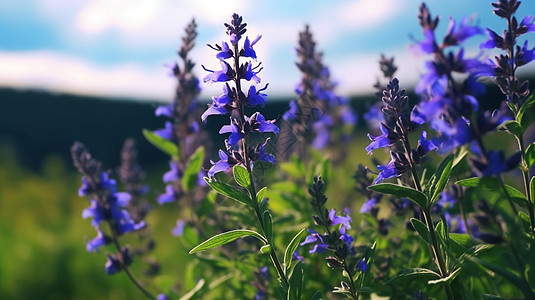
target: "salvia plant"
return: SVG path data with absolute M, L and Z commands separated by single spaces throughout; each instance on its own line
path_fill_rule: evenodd
M 494 14 L 503 21 L 504 29 L 483 29 L 472 18 L 449 19 L 445 32 L 440 29 L 441 17 L 432 14 L 426 3 L 420 5 L 417 16 L 423 34 L 412 39 L 411 51 L 424 62 L 424 71 L 414 88 L 404 87 L 404 79 L 396 77 L 395 57 L 380 56 L 375 100 L 362 115 L 367 124 L 369 141 L 365 147 L 352 140 L 358 121 L 349 99 L 336 94 L 336 83 L 315 42 L 310 25 L 298 33 L 296 65 L 301 75 L 295 89 L 296 96 L 280 120 L 270 120 L 263 115 L 269 110 L 268 85 L 261 80 L 263 66 L 256 45 L 264 41 L 261 35 L 250 35 L 243 17 L 235 13 L 225 25 L 225 40 L 207 46 L 214 51 L 214 61 L 201 64 L 205 76 L 197 77 L 191 57 L 197 34 L 195 20 L 188 24 L 178 52 L 179 61 L 169 67 L 177 85 L 172 103 L 157 107 L 154 114 L 165 118 L 164 129 L 142 131 L 146 139 L 169 157 L 169 170 L 163 174 L 159 187 L 145 184 L 146 173 L 140 168 L 134 139 L 125 141 L 116 175 L 94 159 L 84 145 L 76 141 L 71 150 L 74 165 L 83 176 L 79 195 L 87 197 L 90 205 L 82 213 L 82 218 L 90 218 L 97 236 L 86 240 L 87 252 L 106 252 L 102 267 L 107 275 L 124 273 L 148 299 L 371 299 L 378 297 L 401 299 L 535 299 L 535 181 L 534 177 L 535 149 L 530 126 L 535 119 L 535 98 L 530 92 L 530 82 L 519 77 L 517 70 L 535 60 L 535 49 L 529 39 L 535 30 L 534 16 L 516 16 L 521 1 L 501 0 L 492 4 Z M 147 215 L 162 208 L 171 213 L 172 206 L 178 210 L 169 233 L 185 250 L 180 274 L 168 275 L 153 251 L 158 243 Z M 218 130 L 225 143 L 207 143 L 208 135 L 204 125 L 217 119 L 229 121 Z M 203 84 L 217 85 L 222 89 L 204 108 L 196 101 Z M 469 56 L 465 41 L 480 38 L 480 52 Z M 499 91 L 500 103 L 490 108 L 487 89 Z M 362 163 L 348 177 L 347 161 Z M 366 163 L 354 153 L 359 146 L 372 163 Z M 517 141 L 515 148 L 495 141 Z

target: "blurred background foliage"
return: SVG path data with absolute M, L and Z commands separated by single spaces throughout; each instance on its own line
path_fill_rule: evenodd
M 154 129 L 162 127 L 164 121 L 153 116 L 156 103 L 116 100 L 112 101 L 93 98 L 53 94 L 37 91 L 22 91 L 3 89 L 0 93 L 0 298 L 5 299 L 76 299 L 139 299 L 140 295 L 123 273 L 108 277 L 104 272 L 105 254 L 86 253 L 85 242 L 96 234 L 89 221 L 81 218 L 82 210 L 89 205 L 87 200 L 76 195 L 82 180 L 71 165 L 69 149 L 75 140 L 83 142 L 96 158 L 102 161 L 105 169 L 115 170 L 119 164 L 119 151 L 126 137 L 134 137 L 138 143 L 140 163 L 147 173 L 147 183 L 152 187 L 147 197 L 154 208 L 147 219 L 158 243 L 153 254 L 162 265 L 160 282 L 172 278 L 183 278 L 183 284 L 191 288 L 203 271 L 201 267 L 185 271 L 183 262 L 192 259 L 182 245 L 189 243 L 171 235 L 179 208 L 175 205 L 162 207 L 156 204 L 156 198 L 165 188 L 161 180 L 162 174 L 167 171 L 167 157 L 145 141 L 140 133 L 143 128 Z M 372 167 L 364 148 L 368 142 L 363 122 L 359 120 L 360 128 L 355 130 L 356 137 L 350 145 L 347 159 L 333 169 L 332 180 L 327 194 L 330 198 L 330 206 L 350 206 L 355 225 L 364 218 L 357 213 L 364 200 L 353 190 L 354 180 L 335 180 L 351 177 L 360 162 Z M 288 108 L 288 101 L 270 101 L 264 110 L 267 119 L 277 118 Z M 377 99 L 371 95 L 367 97 L 353 98 L 351 103 L 360 116 Z M 223 139 L 216 133 L 221 124 L 212 120 L 206 124 L 215 145 L 222 145 Z M 501 95 L 492 88 L 481 103 L 482 109 L 495 106 L 499 100 L 489 95 Z M 276 199 L 271 199 L 271 204 L 275 214 L 285 208 L 277 206 Z M 133 264 L 133 271 L 139 274 L 141 266 L 139 262 Z M 493 143 L 503 145 L 504 141 L 499 136 Z M 393 245 L 378 245 L 378 250 Z

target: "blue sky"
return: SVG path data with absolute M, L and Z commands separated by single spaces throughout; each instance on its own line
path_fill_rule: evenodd
M 299 31 L 309 24 L 333 76 L 339 83 L 339 91 L 346 95 L 370 92 L 378 73 L 377 61 L 381 53 L 395 57 L 399 67 L 398 75 L 402 84 L 408 86 L 417 82 L 425 57 L 414 56 L 408 49 L 412 38 L 421 39 L 421 33 L 416 16 L 420 2 L 409 0 L 353 0 L 309 1 L 209 0 L 1 0 L 0 8 L 0 86 L 47 89 L 52 91 L 112 97 L 146 99 L 170 101 L 174 83 L 165 66 L 175 61 L 177 48 L 185 26 L 194 16 L 197 20 L 199 35 L 193 57 L 197 63 L 196 72 L 200 78 L 206 74 L 199 65 L 217 68 L 218 64 L 212 51 L 205 44 L 218 43 L 225 39 L 223 25 L 234 11 L 241 14 L 249 25 L 248 33 L 252 38 L 261 33 L 262 38 L 255 48 L 264 68 L 261 74 L 262 81 L 270 83 L 269 93 L 277 96 L 292 95 L 294 85 L 299 81 L 299 74 L 295 66 L 295 47 Z M 438 37 L 447 29 L 449 15 L 459 21 L 463 16 L 472 17 L 475 22 L 500 32 L 506 23 L 492 14 L 490 1 L 445 0 L 426 2 L 433 15 L 442 14 Z M 487 38 L 482 35 L 471 39 L 468 52 L 476 55 L 479 51 L 477 45 Z M 535 10 L 530 0 L 525 0 L 517 14 L 521 18 Z M 203 86 L 203 98 L 219 93 L 219 86 Z M 535 71 L 534 66 L 528 66 L 529 71 Z

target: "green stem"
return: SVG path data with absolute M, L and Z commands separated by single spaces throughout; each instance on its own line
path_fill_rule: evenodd
M 128 267 L 123 263 L 123 259 L 121 259 L 120 264 L 121 262 L 121 267 L 125 272 L 134 285 L 148 298 L 152 300 L 156 300 L 156 298 L 141 285 L 130 271 Z M 113 243 L 115 246 L 118 252 L 122 257 L 121 246 L 118 240 L 118 236 L 113 227 L 111 223 L 112 222 L 107 222 L 109 226 L 112 237 Z
M 530 219 L 532 234 L 535 234 L 535 215 L 534 206 L 532 200 L 533 195 L 531 195 L 530 183 L 529 176 L 529 167 L 525 158 L 525 147 L 522 139 L 516 136 L 518 144 L 521 154 L 521 166 L 523 177 L 525 192 L 528 202 L 528 208 Z
M 343 261 L 343 267 L 349 277 L 351 285 L 351 294 L 353 299 L 358 300 L 359 296 L 359 294 L 360 293 L 356 292 L 355 284 L 351 270 L 349 268 L 346 263 L 345 258 Z

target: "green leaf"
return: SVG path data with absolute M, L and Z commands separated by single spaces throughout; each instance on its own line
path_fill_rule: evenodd
M 410 221 L 413 227 L 424 240 L 426 242 L 429 244 L 431 244 L 430 239 L 430 235 L 429 231 L 427 227 L 424 223 L 417 219 L 413 218 L 411 218 Z
M 483 300 L 506 300 L 506 298 L 502 298 L 498 296 L 489 294 L 483 294 L 482 297 Z
M 400 279 L 409 279 L 413 280 L 427 278 L 433 278 L 440 279 L 441 277 L 440 275 L 433 271 L 428 269 L 422 268 L 413 268 L 411 269 L 406 269 L 386 282 L 385 284 L 387 284 L 391 283 Z
M 525 285 L 522 279 L 517 275 L 505 268 L 496 264 L 474 257 L 470 257 L 470 260 L 485 267 L 487 269 L 493 272 L 498 274 L 516 286 L 526 295 L 531 294 L 530 287 Z
M 205 177 L 205 181 L 209 184 L 208 185 L 221 194 L 231 198 L 246 205 L 252 205 L 250 197 L 245 193 L 234 187 L 225 183 L 221 182 Z
M 179 300 L 188 300 L 193 298 L 203 287 L 205 283 L 205 280 L 201 278 L 197 283 L 197 285 L 191 290 L 186 294 L 179 298 Z
M 460 273 L 461 269 L 459 268 L 456 269 L 456 270 L 446 277 L 445 278 L 441 278 L 436 280 L 432 280 L 428 281 L 428 284 L 431 285 L 443 283 L 450 282 Z
M 251 230 L 242 229 L 240 230 L 234 230 L 222 233 L 212 237 L 198 245 L 188 253 L 191 254 L 215 248 L 236 240 L 238 238 L 242 238 L 248 236 L 252 236 L 262 241 L 265 245 L 267 242 L 260 234 L 256 232 Z
M 316 170 L 315 174 L 316 174 L 320 175 L 325 184 L 326 188 L 328 185 L 329 179 L 331 172 L 331 160 L 328 158 L 324 158 L 321 162 L 321 163 L 316 166 Z
M 533 94 L 528 97 L 524 103 L 520 108 L 516 117 L 517 122 L 521 124 L 523 128 L 527 128 L 532 122 L 535 116 L 534 107 L 535 109 L 535 95 Z
M 435 185 L 431 188 L 432 196 L 429 203 L 433 204 L 437 200 L 443 190 L 449 179 L 450 174 L 453 163 L 453 155 L 450 154 L 443 160 L 436 171 L 435 175 L 438 180 Z
M 517 138 L 522 139 L 523 133 L 523 129 L 521 125 L 521 124 L 516 121 L 512 120 L 504 122 L 503 126 L 512 134 L 516 136 Z
M 249 173 L 245 167 L 239 165 L 235 165 L 233 168 L 233 172 L 235 181 L 241 186 L 247 188 L 251 185 L 250 177 Z
M 269 211 L 267 210 L 266 210 L 263 215 L 263 223 L 264 227 L 265 235 L 268 241 L 272 241 L 272 217 Z
M 531 198 L 532 202 L 535 202 L 534 200 L 535 196 L 535 176 L 531 178 L 530 183 L 530 188 Z
M 529 145 L 525 151 L 524 157 L 527 164 L 528 169 L 529 168 L 532 166 L 535 161 L 535 143 L 533 143 Z
M 484 178 L 477 177 L 469 178 L 457 181 L 456 184 L 463 186 L 472 187 L 480 187 L 489 191 L 495 192 L 505 196 L 505 192 L 501 186 L 499 179 L 491 177 L 482 177 Z M 523 207 L 527 207 L 527 200 L 525 196 L 519 191 L 515 188 L 508 185 L 504 185 L 508 195 L 513 201 Z
M 204 147 L 200 146 L 202 147 L 197 148 L 195 152 L 190 156 L 187 166 L 185 170 L 182 182 L 184 190 L 187 192 L 193 189 L 197 183 L 199 171 L 201 170 L 205 152 Z
M 385 194 L 391 194 L 400 197 L 404 197 L 409 199 L 419 206 L 420 208 L 425 209 L 427 206 L 427 197 L 421 192 L 415 189 L 390 183 L 382 183 L 370 186 L 369 185 L 368 189 Z
M 303 286 L 303 270 L 302 266 L 300 262 L 299 261 L 293 270 L 291 277 L 289 279 L 289 289 L 288 293 L 287 300 L 297 300 L 301 299 L 302 290 Z
M 455 156 L 453 160 L 452 169 L 454 169 L 466 156 L 469 153 L 468 148 L 469 147 L 461 147 L 458 152 Z
M 313 294 L 313 296 L 309 299 L 312 300 L 321 300 L 323 299 L 323 295 L 322 295 L 321 291 L 318 290 L 317 292 Z
M 265 197 L 266 191 L 267 191 L 267 187 L 263 187 L 260 191 L 257 192 L 256 199 L 259 203 L 262 202 Z
M 298 247 L 301 241 L 306 228 L 304 228 L 298 232 L 293 238 L 288 245 L 285 251 L 283 264 L 286 271 L 291 266 L 292 258 L 293 254 Z
M 531 231 L 531 227 L 530 220 L 529 216 L 525 213 L 519 210 L 518 215 L 520 218 L 523 226 L 526 232 L 530 232 Z
M 176 144 L 168 140 L 163 138 L 151 131 L 147 129 L 143 129 L 143 132 L 142 130 L 144 136 L 150 143 L 163 152 L 171 156 L 174 160 L 178 160 L 180 159 L 178 147 Z

